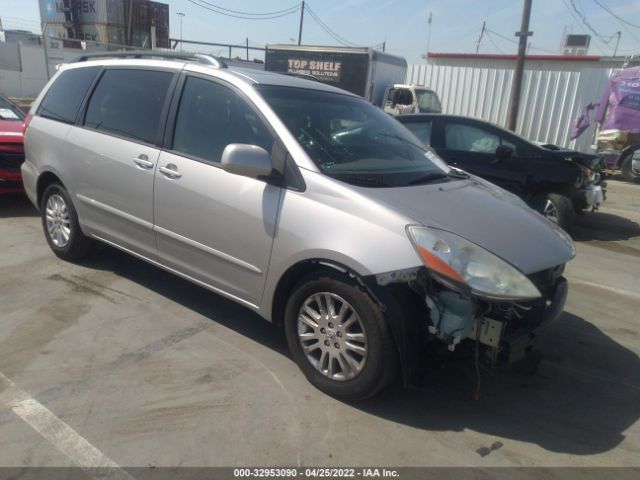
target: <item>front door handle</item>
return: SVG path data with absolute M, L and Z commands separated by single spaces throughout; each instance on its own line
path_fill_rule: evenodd
M 144 154 L 142 154 L 132 160 L 141 168 L 145 169 L 149 169 L 153 168 L 154 164 L 153 162 L 149 160 L 148 156 Z
M 165 166 L 159 168 L 159 171 L 166 176 L 173 179 L 177 179 L 181 177 L 183 175 L 177 170 L 177 166 L 174 164 L 170 163 Z

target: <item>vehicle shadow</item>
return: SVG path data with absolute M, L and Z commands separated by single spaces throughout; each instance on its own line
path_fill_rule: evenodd
M 39 214 L 37 210 L 29 200 L 24 193 L 17 193 L 15 194 L 6 194 L 0 196 L 0 218 L 6 218 L 29 217 L 38 216 Z
M 577 241 L 589 241 L 594 240 L 609 241 L 628 240 L 640 236 L 640 225 L 636 222 L 617 215 L 596 211 L 576 218 L 576 222 L 571 231 L 572 238 Z
M 625 438 L 623 432 L 634 424 L 640 417 L 640 404 L 637 400 L 640 389 L 640 360 L 638 355 L 619 344 L 591 323 L 566 311 L 561 318 L 545 332 L 541 341 L 543 360 L 537 373 L 531 376 L 522 376 L 506 372 L 497 373 L 481 372 L 481 393 L 479 401 L 473 400 L 476 378 L 469 362 L 445 362 L 427 376 L 421 389 L 404 390 L 399 387 L 363 404 L 355 406 L 375 415 L 420 429 L 444 431 L 460 431 L 468 429 L 490 435 L 536 444 L 547 450 L 576 455 L 589 455 L 605 452 L 614 448 Z M 626 334 L 636 336 L 635 331 Z
M 279 353 L 288 356 L 288 350 L 282 329 L 266 321 L 253 311 L 226 298 L 194 284 L 177 276 L 111 247 L 100 244 L 97 253 L 78 263 L 89 268 L 111 271 L 115 274 L 147 288 L 207 318 L 250 338 Z
M 479 400 L 473 400 L 476 378 L 471 359 L 424 358 L 432 368 L 422 381 L 422 387 L 407 389 L 397 385 L 375 398 L 352 406 L 375 416 L 420 429 L 442 431 L 462 431 L 466 429 L 524 442 L 534 443 L 547 450 L 578 455 L 589 455 L 614 449 L 624 438 L 624 432 L 640 418 L 640 360 L 638 355 L 618 343 L 591 323 L 566 311 L 561 318 L 545 332 L 540 343 L 545 356 L 537 373 L 531 376 L 521 376 L 511 373 L 481 373 L 481 394 Z M 283 330 L 263 320 L 257 314 L 231 301 L 109 247 L 85 262 L 85 266 L 114 272 L 267 347 L 279 354 L 289 357 Z M 624 331 L 626 337 L 636 337 L 638 332 Z M 297 368 L 292 362 L 292 371 Z

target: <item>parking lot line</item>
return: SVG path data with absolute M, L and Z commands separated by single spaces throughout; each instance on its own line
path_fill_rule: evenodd
M 584 285 L 609 291 L 614 293 L 632 298 L 640 301 L 640 294 L 636 292 L 630 290 L 624 289 L 617 287 L 613 287 L 601 284 L 594 282 L 583 280 L 571 277 L 570 280 L 571 283 Z
M 91 474 L 102 479 L 117 480 L 135 480 L 133 477 L 79 434 L 26 392 L 17 387 L 13 381 L 0 372 L 0 380 L 8 386 L 0 394 L 0 403 L 4 404 L 9 408 L 20 418 L 68 458 L 76 465 L 86 470 L 91 469 Z

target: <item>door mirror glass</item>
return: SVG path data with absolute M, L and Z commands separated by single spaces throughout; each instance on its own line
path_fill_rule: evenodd
M 251 178 L 256 178 L 269 176 L 273 170 L 270 154 L 263 148 L 256 145 L 240 144 L 236 143 L 227 145 L 222 153 L 221 162 L 222 166 L 227 172 Z
M 501 145 L 496 148 L 495 154 L 497 159 L 502 160 L 506 159 L 512 156 L 514 152 L 513 148 L 511 146 L 507 145 Z

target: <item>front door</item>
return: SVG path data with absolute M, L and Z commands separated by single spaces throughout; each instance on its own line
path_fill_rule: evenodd
M 271 151 L 274 137 L 250 102 L 231 86 L 197 76 L 187 76 L 178 107 L 169 151 L 161 153 L 155 178 L 155 227 L 160 262 L 227 295 L 255 306 L 260 302 L 270 258 L 280 202 L 281 188 L 262 181 L 228 173 L 219 166 L 223 150 L 228 144 L 237 143 L 257 145 Z
M 493 129 L 490 125 L 485 125 L 468 122 L 445 120 L 441 128 L 443 144 L 437 150 L 449 164 L 469 172 L 515 193 L 522 193 L 526 183 L 526 170 L 519 158 L 516 146 L 502 135 L 497 129 Z M 496 157 L 496 151 L 501 145 L 511 148 L 513 152 L 509 158 L 500 158 Z

